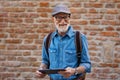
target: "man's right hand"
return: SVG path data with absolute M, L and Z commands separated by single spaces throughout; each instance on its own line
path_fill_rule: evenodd
M 45 74 L 44 74 L 38 71 L 36 71 L 36 76 L 40 78 L 43 78 L 47 75 Z

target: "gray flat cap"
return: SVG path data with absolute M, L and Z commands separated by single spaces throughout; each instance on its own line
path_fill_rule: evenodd
M 71 14 L 71 13 L 67 6 L 62 4 L 58 4 L 60 5 L 56 5 L 53 10 L 52 15 L 53 16 L 61 12 L 69 14 Z

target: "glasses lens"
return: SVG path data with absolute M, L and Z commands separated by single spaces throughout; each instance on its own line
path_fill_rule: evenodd
M 60 22 L 60 20 L 61 22 L 63 18 L 65 21 L 68 21 L 69 17 L 70 16 L 55 16 L 56 20 Z

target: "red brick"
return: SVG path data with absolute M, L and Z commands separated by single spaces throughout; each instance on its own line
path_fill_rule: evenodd
M 114 20 L 115 18 L 115 16 L 113 15 L 105 15 L 105 19 L 108 20 Z
M 32 66 L 37 67 L 41 64 L 38 64 L 41 62 L 34 62 L 33 61 Z
M 75 1 L 71 2 L 71 7 L 81 7 L 81 3 L 79 1 L 77 2 L 78 1 L 74 2 Z
M 16 23 L 22 23 L 23 21 L 23 19 L 21 18 L 5 18 L 4 22 L 5 20 L 5 22 Z
M 114 69 L 115 73 L 116 73 L 120 74 L 120 68 L 116 68 Z
M 4 29 L 0 28 L 0 32 L 3 33 L 4 31 Z
M 18 13 L 9 13 L 9 17 L 12 17 L 19 18 L 20 14 Z
M 5 23 L 1 22 L 3 23 L 0 22 L 0 28 L 6 28 L 8 25 L 8 23 L 4 22 Z
M 81 15 L 77 14 L 72 14 L 71 17 L 71 19 L 80 19 L 81 17 Z
M 4 61 L 3 63 L 2 61 L 2 66 L 15 67 L 19 67 L 21 64 L 21 62 L 17 61 Z
M 40 19 L 35 22 L 41 23 L 52 23 L 52 20 L 50 19 Z M 44 25 L 45 24 L 43 24 L 43 25 Z M 47 25 L 48 24 L 46 24 L 46 25 Z
M 6 56 L 22 56 L 22 52 L 20 51 L 18 52 L 15 48 L 14 50 L 10 50 L 2 51 L 1 49 L 1 55 Z
M 120 12 L 116 9 L 109 9 L 105 12 L 107 12 L 107 14 L 118 14 Z
M 4 78 L 12 77 L 15 76 L 16 74 L 13 73 L 11 72 L 4 72 L 1 74 L 1 77 L 3 77 L 3 80 Z M 4 76 L 4 77 L 3 76 Z
M 101 24 L 104 25 L 119 25 L 118 21 L 113 20 L 115 21 L 111 20 L 105 20 L 101 21 Z
M 93 8 L 91 7 L 98 8 L 102 8 L 103 6 L 103 4 L 99 3 L 86 3 L 85 2 L 84 7 L 89 8 Z
M 90 20 L 90 24 L 96 25 L 100 25 L 100 21 L 96 20 Z
M 0 22 L 4 22 L 6 20 L 4 18 L 0 18 Z
M 72 21 L 71 19 L 71 23 L 77 24 L 80 25 L 87 25 L 89 23 L 87 21 L 83 20 L 76 20 Z
M 22 41 L 19 39 L 8 39 L 4 41 L 6 42 L 4 43 L 16 44 L 20 44 Z
M 24 30 L 20 28 L 16 29 L 18 28 L 14 29 L 14 32 L 17 33 L 21 34 L 25 33 L 25 30 Z
M 31 18 L 26 18 L 24 21 L 27 23 L 33 23 L 35 21 Z
M 25 1 L 27 2 L 23 1 L 25 2 L 20 2 L 20 6 L 25 7 L 33 7 L 37 6 L 37 2 L 33 1 Z
M 96 79 L 94 78 L 97 78 L 97 74 L 96 73 L 92 73 L 88 75 L 87 74 L 86 80 L 88 76 L 88 80 L 92 77 L 92 78 Z M 92 79 L 91 78 L 91 80 L 92 80 Z
M 118 68 L 120 66 L 116 63 L 100 63 L 100 66 L 103 67 L 107 67 Z
M 102 19 L 103 16 L 98 14 L 85 14 L 84 17 L 86 19 Z
M 0 34 L 0 38 L 6 38 L 7 36 L 7 34 Z
M 37 48 L 37 46 L 35 45 L 20 45 L 19 48 L 21 50 L 36 50 Z
M 39 16 L 39 14 L 37 13 L 23 13 L 19 14 L 19 17 L 22 18 L 38 18 Z
M 98 78 L 102 79 L 106 79 L 110 77 L 107 76 L 109 75 L 104 73 L 99 73 L 98 76 Z
M 98 11 L 96 9 L 92 8 L 93 9 L 89 9 L 89 13 L 98 13 Z
M 6 57 L 4 56 L 0 56 L 0 61 L 5 61 L 6 59 Z M 0 67 L 0 71 L 4 70 L 3 69 L 3 67 Z
M 39 29 L 38 28 L 37 33 L 49 33 L 51 31 L 47 29 Z
M 49 3 L 47 2 L 40 2 L 40 7 L 48 7 L 49 5 Z
M 9 8 L 5 8 L 4 7 L 3 12 L 25 12 L 25 8 L 20 8 L 10 7 Z
M 8 13 L 0 13 L 0 17 L 8 17 Z
M 111 37 L 109 36 L 114 37 L 120 36 L 119 35 L 119 33 L 117 32 L 113 32 L 107 31 L 105 32 L 101 32 L 100 35 L 105 36 Z
M 95 68 L 92 70 L 96 73 L 112 73 L 112 72 L 111 68 Z
M 90 35 L 94 36 L 92 35 L 97 35 L 99 33 L 95 32 L 90 32 Z
M 85 30 L 96 31 L 103 31 L 103 28 L 102 28 L 95 26 L 90 27 L 92 26 L 87 26 L 86 25 Z
M 40 16 L 43 17 L 48 17 L 48 14 L 46 13 L 40 13 Z
M 6 57 L 8 61 L 15 61 L 16 59 L 16 57 L 14 56 L 9 56 L 7 57 Z
M 30 56 L 31 54 L 31 52 L 29 51 L 25 51 L 24 53 L 23 51 L 23 56 Z
M 113 3 L 109 3 L 105 5 L 105 8 L 115 8 L 115 4 Z
M 120 59 L 117 58 L 115 59 L 114 60 L 115 63 L 120 63 Z
M 119 53 L 120 49 L 120 48 L 116 47 L 115 50 L 116 51 L 118 51 Z M 120 45 L 120 43 L 119 43 L 115 45 Z
M 20 38 L 29 39 L 38 39 L 38 34 L 25 34 L 20 36 L 22 37 Z M 34 32 L 31 30 L 29 30 L 29 32 Z
M 120 0 L 112 0 L 116 3 L 120 3 Z
M 72 8 L 70 9 L 71 13 L 75 14 L 73 13 L 87 13 L 87 9 L 83 8 L 78 9 L 80 8 Z
M 17 60 L 22 62 L 26 61 L 25 62 L 37 61 L 37 58 L 33 57 L 17 57 Z
M 110 1 L 106 0 L 100 0 L 100 2 L 105 3 L 111 3 L 115 1 L 116 0 L 108 0 Z
M 31 71 L 31 68 L 25 67 L 20 67 L 19 70 L 21 72 L 27 72 Z
M 32 44 L 33 42 L 33 40 L 31 39 L 25 39 L 24 42 L 24 44 Z
M 118 3 L 117 8 L 120 8 L 120 4 L 119 5 Z
M 7 48 L 6 47 L 6 45 L 4 45 L 0 44 L 0 50 L 3 49 Z
M 88 49 L 92 51 L 93 50 L 97 51 L 98 50 L 100 49 L 96 48 L 98 47 L 92 46 Z
M 120 27 L 117 27 L 117 31 L 120 31 Z
M 100 58 L 96 57 L 91 57 L 91 60 L 96 62 L 100 62 L 101 61 Z
M 88 0 L 91 2 L 97 2 L 97 0 Z
M 27 13 L 29 19 L 30 18 L 38 18 L 39 16 L 39 14 L 37 13 Z
M 18 48 L 18 46 L 16 45 L 10 44 L 12 45 L 7 45 L 7 50 L 17 50 Z
M 92 56 L 97 56 L 97 53 L 96 52 L 92 52 L 92 51 L 88 53 Z
M 107 31 L 114 31 L 115 29 L 111 26 L 109 26 L 105 28 Z
M 18 35 L 15 33 L 11 33 L 10 36 L 10 38 L 18 38 Z
M 51 12 L 53 11 L 49 8 L 39 8 L 38 7 L 37 12 Z

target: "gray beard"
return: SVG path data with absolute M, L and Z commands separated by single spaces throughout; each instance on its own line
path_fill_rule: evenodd
M 59 25 L 56 25 L 56 27 L 58 31 L 58 32 L 63 33 L 61 32 L 66 32 L 68 30 L 69 24 L 67 26 L 63 26 L 63 28 L 62 29 L 57 26 Z M 65 27 L 67 28 L 64 28 Z

